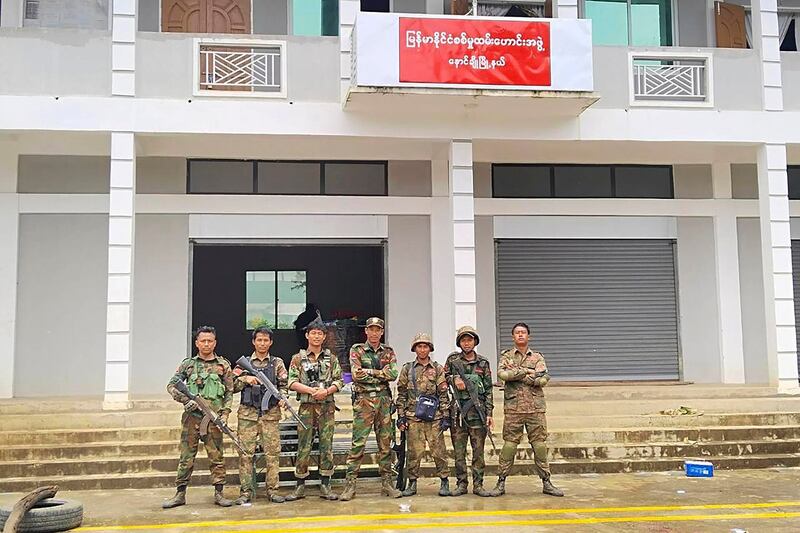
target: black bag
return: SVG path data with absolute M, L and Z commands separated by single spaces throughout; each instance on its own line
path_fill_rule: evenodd
M 439 406 L 439 398 L 436 396 L 422 394 L 418 396 L 415 407 L 415 417 L 422 421 L 430 422 L 435 419 Z M 412 385 L 415 392 L 417 391 L 416 374 L 414 367 L 414 362 L 411 362 L 409 370 L 411 374 Z

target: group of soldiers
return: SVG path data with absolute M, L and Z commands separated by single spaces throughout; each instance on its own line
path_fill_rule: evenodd
M 533 451 L 536 472 L 542 481 L 544 495 L 564 496 L 551 482 L 547 455 L 546 405 L 543 390 L 550 379 L 543 355 L 529 348 L 530 328 L 522 322 L 512 328 L 513 347 L 502 352 L 497 376 L 505 382 L 503 440 L 496 486 L 489 491 L 484 485 L 484 448 L 487 437 L 492 440 L 493 421 L 492 376 L 489 360 L 474 351 L 481 340 L 473 326 L 460 327 L 455 337 L 456 349 L 442 365 L 430 357 L 435 348 L 429 334 L 416 334 L 410 346 L 416 358 L 399 369 L 394 349 L 381 342 L 385 321 L 374 316 L 365 323 L 366 342 L 353 345 L 349 355 L 353 384 L 353 427 L 344 488 L 337 496 L 330 487 L 334 471 L 333 444 L 336 406 L 333 395 L 343 389 L 342 369 L 336 356 L 323 347 L 327 326 L 318 318 L 305 327 L 307 346 L 292 357 L 288 371 L 280 358 L 270 354 L 274 333 L 267 327 L 256 328 L 251 336 L 254 350 L 246 362 L 233 368 L 226 358 L 216 354 L 216 331 L 212 326 L 199 327 L 195 334 L 196 355 L 182 361 L 166 389 L 184 408 L 175 496 L 161 504 L 166 509 L 184 505 L 199 442 L 203 440 L 208 456 L 215 504 L 225 507 L 250 503 L 254 497 L 253 459 L 259 437 L 266 461 L 266 497 L 274 503 L 304 499 L 314 435 L 318 436 L 320 495 L 321 499 L 348 501 L 356 496 L 356 482 L 370 431 L 375 431 L 382 495 L 395 498 L 416 495 L 421 459 L 428 445 L 440 481 L 439 496 L 460 496 L 468 493 L 467 443 L 471 444 L 473 493 L 487 498 L 505 495 L 505 483 L 515 459 L 517 447 L 525 432 Z M 295 392 L 298 400 L 298 439 L 294 490 L 286 496 L 279 495 L 280 422 L 283 409 L 290 409 L 283 393 L 273 394 L 262 383 L 266 377 L 277 391 Z M 223 431 L 235 436 L 227 426 L 234 393 L 241 393 L 238 420 L 240 494 L 234 501 L 223 495 L 226 474 L 223 453 Z M 407 485 L 399 490 L 393 478 L 392 458 L 395 429 L 392 413 L 397 412 L 396 428 L 407 433 Z M 456 485 L 451 489 L 443 432 L 450 430 L 454 450 Z M 390 384 L 397 379 L 397 396 L 394 400 Z

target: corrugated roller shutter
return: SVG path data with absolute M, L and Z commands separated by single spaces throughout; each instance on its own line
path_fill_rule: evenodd
M 796 330 L 796 336 L 798 347 L 800 347 L 800 240 L 791 240 L 792 258 L 792 268 L 795 314 L 795 320 L 797 325 Z M 800 369 L 800 350 L 798 350 L 798 366 Z
M 504 350 L 511 344 L 510 330 L 514 323 L 521 321 L 531 325 L 534 337 L 532 345 L 545 355 L 552 375 L 561 380 L 679 380 L 678 329 L 674 253 L 674 243 L 670 240 L 539 240 L 501 239 L 496 242 L 498 322 L 498 342 Z

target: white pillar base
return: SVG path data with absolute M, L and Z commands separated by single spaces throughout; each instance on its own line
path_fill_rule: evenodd
M 133 408 L 133 402 L 130 400 L 128 392 L 106 392 L 103 400 L 102 409 L 105 411 L 112 411 L 127 410 Z

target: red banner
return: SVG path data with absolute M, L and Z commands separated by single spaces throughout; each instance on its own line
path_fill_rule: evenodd
M 400 82 L 518 86 L 549 86 L 551 82 L 550 37 L 550 23 L 545 21 L 534 21 L 528 22 L 465 18 L 453 19 L 400 17 L 399 21 L 400 27 L 399 68 Z

